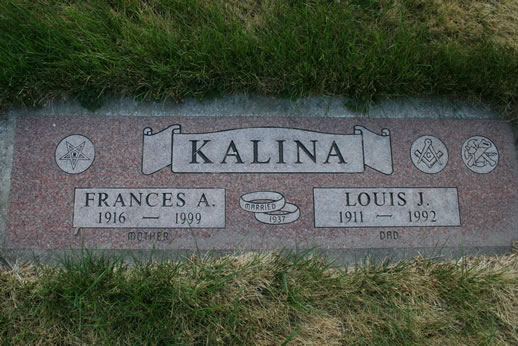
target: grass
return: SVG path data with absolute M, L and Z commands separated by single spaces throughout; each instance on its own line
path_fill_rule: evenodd
M 130 266 L 115 259 L 87 254 L 79 260 L 64 260 L 62 267 L 19 266 L 10 271 L 0 270 L 0 339 L 3 344 L 273 344 L 420 344 L 433 345 L 518 344 L 518 255 L 481 258 L 465 258 L 452 262 L 436 262 L 421 258 L 409 261 L 360 265 L 352 268 L 331 268 L 323 258 L 290 254 L 257 253 L 217 258 L 191 257 L 188 261 L 169 263 L 143 262 Z
M 58 97 L 76 98 L 92 110 L 99 106 L 106 95 L 129 96 L 141 100 L 164 100 L 238 93 L 254 93 L 294 98 L 310 95 L 344 95 L 361 105 L 381 98 L 404 96 L 445 96 L 491 102 L 518 118 L 518 3 L 513 0 L 176 0 L 84 0 L 4 0 L 0 2 L 0 111 L 12 105 L 36 106 Z M 352 268 L 331 268 L 323 258 L 296 255 L 256 254 L 218 258 L 194 258 L 178 263 L 141 262 L 131 266 L 115 259 L 88 254 L 79 260 L 65 259 L 61 267 L 34 266 L 26 265 L 0 271 L 0 343 L 5 344 L 302 344 L 518 344 L 518 257 L 514 255 L 498 258 L 465 258 L 452 262 L 436 262 L 420 258 L 412 261 L 363 265 Z
M 100 105 L 104 95 L 125 95 L 141 100 L 157 100 L 174 99 L 180 103 L 185 96 L 201 98 L 234 93 L 254 93 L 294 98 L 309 95 L 345 95 L 358 104 L 367 104 L 380 98 L 403 96 L 444 96 L 490 102 L 516 115 L 518 98 L 518 6 L 514 0 L 214 0 L 88 0 L 84 1 L 6 0 L 0 2 L 0 103 L 4 108 L 13 104 L 40 105 L 54 98 L 78 98 L 85 106 L 94 109 Z

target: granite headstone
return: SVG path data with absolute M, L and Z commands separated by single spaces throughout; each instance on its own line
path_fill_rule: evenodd
M 483 249 L 510 249 L 513 240 L 518 240 L 518 169 L 512 130 L 508 123 L 494 120 L 255 117 L 46 117 L 22 116 L 16 119 L 7 225 L 4 236 L 4 249 L 78 249 L 82 247 L 116 250 L 261 250 L 317 247 L 324 250 L 344 252 L 361 249 L 384 249 L 386 253 L 403 249 L 462 249 L 468 252 Z

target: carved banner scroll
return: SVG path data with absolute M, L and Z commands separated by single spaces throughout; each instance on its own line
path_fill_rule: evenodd
M 176 173 L 362 173 L 366 166 L 388 175 L 393 172 L 390 130 L 381 129 L 381 134 L 377 134 L 361 126 L 354 126 L 354 134 L 339 134 L 323 133 L 309 130 L 274 127 L 263 127 L 234 129 L 204 133 L 181 133 L 181 125 L 173 125 L 155 134 L 150 127 L 144 129 L 143 142 L 142 170 L 144 174 L 152 174 L 168 166 Z

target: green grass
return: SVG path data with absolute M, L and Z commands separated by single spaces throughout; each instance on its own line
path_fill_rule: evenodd
M 443 96 L 474 99 L 492 103 L 512 111 L 518 100 L 518 52 L 516 43 L 498 39 L 498 30 L 493 30 L 486 15 L 473 16 L 473 23 L 482 23 L 482 29 L 465 37 L 446 24 L 449 20 L 436 1 L 406 0 L 312 0 L 231 0 L 146 0 L 89 0 L 85 1 L 5 0 L 0 2 L 0 101 L 4 107 L 13 104 L 37 105 L 57 97 L 75 97 L 90 108 L 98 108 L 104 95 L 126 95 L 141 100 L 176 99 L 179 103 L 185 97 L 205 97 L 236 93 L 254 93 L 294 98 L 309 95 L 343 95 L 363 104 L 385 97 L 408 96 Z
M 200 98 L 236 93 L 254 93 L 294 98 L 309 95 L 344 95 L 363 105 L 383 97 L 412 96 L 448 96 L 491 102 L 513 113 L 518 103 L 518 39 L 505 40 L 482 12 L 455 19 L 435 1 L 409 0 L 312 0 L 256 0 L 86 1 L 0 0 L 0 109 L 14 104 L 39 105 L 52 98 L 76 97 L 88 108 L 98 107 L 105 95 L 125 95 L 141 100 Z M 216 259 L 193 258 L 181 263 L 139 263 L 132 267 L 114 259 L 87 255 L 79 261 L 65 260 L 62 267 L 26 266 L 0 271 L 0 343 L 5 344 L 148 344 L 273 344 L 292 343 L 333 344 L 518 344 L 518 257 L 463 259 L 454 262 L 436 263 L 425 259 L 339 269 L 330 267 L 321 257 L 306 258 L 296 255 L 254 254 Z M 451 1 L 460 8 L 478 5 L 484 1 Z M 497 18 L 510 28 L 517 24 L 510 19 Z M 458 29 L 450 23 L 472 22 Z M 467 30 L 477 23 L 481 30 Z M 462 17 L 461 11 L 450 11 Z
M 437 263 L 420 258 L 410 261 L 362 265 L 351 268 L 331 268 L 323 258 L 291 254 L 279 255 L 270 253 L 223 257 L 218 259 L 193 257 L 187 261 L 171 263 L 142 262 L 129 266 L 115 259 L 87 254 L 79 260 L 65 260 L 62 267 L 21 266 L 9 271 L 0 271 L 0 341 L 4 344 L 278 344 L 284 343 L 385 345 L 390 344 L 454 345 L 503 344 L 518 344 L 518 257 L 514 255 L 498 258 L 465 258 L 452 262 Z

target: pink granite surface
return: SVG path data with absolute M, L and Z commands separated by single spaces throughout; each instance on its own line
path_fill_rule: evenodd
M 497 121 L 465 120 L 297 118 L 192 118 L 171 117 L 77 118 L 42 118 L 22 117 L 17 119 L 17 125 L 9 204 L 8 225 L 5 243 L 6 248 L 25 248 L 56 249 L 79 248 L 83 244 L 91 248 L 116 249 L 201 249 L 265 249 L 285 247 L 356 248 L 510 246 L 512 240 L 518 240 L 518 169 L 510 124 Z M 148 176 L 141 174 L 142 132 L 146 126 L 157 132 L 173 124 L 182 124 L 182 133 L 207 132 L 236 128 L 263 126 L 291 127 L 340 134 L 352 134 L 354 125 L 362 125 L 377 133 L 384 127 L 391 130 L 394 174 L 387 176 L 367 167 L 364 173 L 338 174 L 175 174 L 168 168 Z M 226 229 L 165 229 L 161 230 L 101 229 L 83 228 L 78 234 L 72 226 L 74 187 L 171 187 L 210 187 L 226 189 Z M 458 187 L 462 227 L 397 227 L 383 231 L 396 230 L 400 236 L 397 240 L 381 240 L 378 229 L 369 228 L 317 229 L 313 227 L 313 191 L 314 187 Z M 301 216 L 297 222 L 281 226 L 264 225 L 256 221 L 252 214 L 239 208 L 239 198 L 242 193 L 263 190 L 282 192 L 288 201 L 300 206 Z M 79 134 L 89 137 L 95 146 L 96 154 L 94 164 L 84 173 L 73 175 L 61 171 L 54 160 L 56 146 L 65 136 Z M 424 134 L 439 137 L 448 147 L 449 163 L 439 174 L 426 174 L 416 169 L 410 159 L 410 148 L 414 140 Z M 462 161 L 460 151 L 465 139 L 480 134 L 493 141 L 499 150 L 499 164 L 490 174 L 478 174 L 469 170 Z M 128 240 L 128 231 L 149 232 L 168 232 L 168 241 L 144 241 Z

